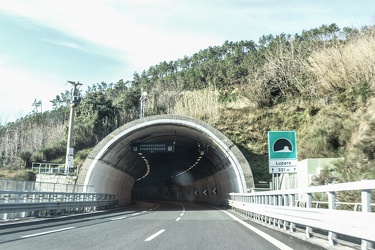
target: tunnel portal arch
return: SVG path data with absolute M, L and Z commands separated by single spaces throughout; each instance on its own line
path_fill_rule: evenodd
M 176 115 L 158 115 L 146 117 L 130 122 L 115 130 L 101 141 L 89 154 L 85 160 L 80 171 L 77 183 L 86 186 L 94 186 L 95 192 L 110 193 L 116 194 L 122 206 L 128 204 L 132 198 L 139 199 L 152 199 L 205 202 L 218 205 L 223 203 L 226 194 L 230 192 L 245 192 L 254 187 L 252 172 L 249 164 L 238 148 L 225 136 L 220 132 L 206 123 L 188 116 Z M 158 152 L 157 150 L 135 151 L 133 145 L 156 145 L 173 144 L 173 151 Z

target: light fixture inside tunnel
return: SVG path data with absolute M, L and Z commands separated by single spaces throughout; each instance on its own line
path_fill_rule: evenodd
M 202 156 L 201 154 L 197 159 L 194 164 L 190 166 L 185 170 L 175 175 L 176 176 L 178 176 L 186 173 L 194 168 L 194 167 L 198 165 L 200 160 L 201 160 Z M 171 177 L 173 177 L 172 175 Z
M 207 144 L 203 144 L 202 146 L 199 142 L 198 145 L 198 151 L 200 155 L 197 158 L 194 164 L 190 166 L 185 170 L 174 176 L 178 176 L 186 173 L 192 169 L 199 164 L 200 161 L 205 153 L 205 151 L 208 152 L 209 145 Z M 173 177 L 172 175 L 171 177 Z
M 205 151 L 208 152 L 208 149 L 210 145 L 206 144 L 200 145 L 202 144 L 198 143 L 198 150 L 201 155 L 204 155 Z
M 138 153 L 144 161 L 146 165 L 147 169 L 146 174 L 141 177 L 136 180 L 139 181 L 146 177 L 150 172 L 150 168 L 149 163 L 145 156 L 142 155 L 142 153 Z

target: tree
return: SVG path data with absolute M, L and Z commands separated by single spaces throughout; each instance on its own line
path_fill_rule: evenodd
M 24 168 L 28 167 L 27 166 L 30 162 L 30 161 L 32 154 L 31 152 L 26 150 L 27 151 L 21 151 L 19 156 L 24 162 Z
M 33 112 L 34 113 L 38 113 L 40 107 L 40 113 L 42 113 L 42 101 L 40 100 L 37 101 L 37 99 L 34 99 L 34 101 L 32 105 L 33 109 L 32 113 Z
M 117 109 L 113 106 L 112 101 L 106 97 L 105 91 L 97 91 L 99 92 L 87 93 L 84 98 L 82 102 L 78 108 L 76 113 L 77 117 L 74 128 L 75 139 L 78 147 L 81 148 L 87 146 L 91 146 L 97 143 L 116 128 L 118 125 L 116 121 Z

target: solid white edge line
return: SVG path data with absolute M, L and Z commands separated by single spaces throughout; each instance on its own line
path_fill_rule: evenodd
M 76 227 L 69 227 L 67 228 L 59 229 L 45 232 L 33 234 L 31 235 L 21 236 L 21 238 L 26 238 L 38 236 L 52 233 L 63 231 L 73 229 Z
M 244 222 L 233 215 L 225 211 L 222 211 L 231 217 L 236 221 L 240 223 L 257 234 L 277 247 L 283 250 L 293 250 L 293 248 L 291 248 L 283 243 L 267 234 L 260 230 Z
M 159 231 L 153 235 L 147 238 L 145 241 L 150 241 L 165 231 L 165 229 L 163 229 Z

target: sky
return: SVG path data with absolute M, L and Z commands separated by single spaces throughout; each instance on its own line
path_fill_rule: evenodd
M 70 91 L 71 85 L 66 81 L 80 81 L 82 90 L 97 83 L 115 83 L 121 80 L 132 80 L 134 72 L 140 73 L 161 62 L 175 60 L 191 55 L 211 46 L 220 46 L 226 41 L 250 40 L 257 42 L 262 35 L 294 34 L 326 24 L 336 23 L 340 27 L 359 27 L 365 25 L 375 25 L 375 0 L 206 0 L 11 0 L 0 0 L 0 126 L 25 116 L 32 111 L 34 100 L 42 102 L 41 112 L 52 109 L 50 101 L 67 90 Z

